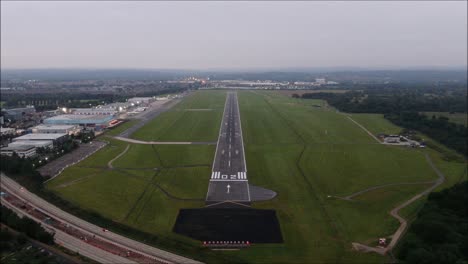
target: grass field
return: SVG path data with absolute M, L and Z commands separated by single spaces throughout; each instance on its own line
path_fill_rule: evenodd
M 457 113 L 439 112 L 422 112 L 430 118 L 435 115 L 437 117 L 441 116 L 449 118 L 449 122 L 454 122 L 452 123 L 460 124 L 466 126 L 468 126 L 468 114 L 466 113 Z
M 203 91 L 194 94 L 190 96 L 170 110 L 162 114 L 157 118 L 147 124 L 132 135 L 133 138 L 142 140 L 165 141 L 217 141 L 219 126 L 224 106 L 225 92 Z
M 350 117 L 362 125 L 373 134 L 377 135 L 381 133 L 388 134 L 400 134 L 402 129 L 384 118 L 382 114 L 356 114 L 352 113 L 354 114 L 349 114 Z
M 351 249 L 351 242 L 373 244 L 378 237 L 392 235 L 399 223 L 388 215 L 389 210 L 423 190 L 427 185 L 407 185 L 386 187 L 363 193 L 350 201 L 329 197 L 348 195 L 373 186 L 391 183 L 435 180 L 436 176 L 426 161 L 424 153 L 429 153 L 437 167 L 447 175 L 446 187 L 466 178 L 465 164 L 444 160 L 441 154 L 431 149 L 421 150 L 379 144 L 344 114 L 337 112 L 321 100 L 293 99 L 275 92 L 241 91 L 238 92 L 249 179 L 250 183 L 277 191 L 278 196 L 270 201 L 254 203 L 255 208 L 275 209 L 278 215 L 285 243 L 256 245 L 247 250 L 218 253 L 241 262 L 266 263 L 343 263 L 372 263 L 386 261 L 383 256 L 356 252 Z M 47 187 L 67 200 L 116 221 L 153 234 L 199 247 L 199 242 L 173 233 L 172 228 L 180 208 L 197 208 L 203 206 L 215 150 L 214 145 L 138 145 L 103 137 L 109 144 L 89 158 L 67 169 L 58 177 L 48 183 Z M 160 116 L 135 133 L 136 138 L 146 140 L 216 141 L 225 98 L 225 91 L 202 91 L 189 96 L 174 108 Z M 353 118 L 373 133 L 393 133 L 401 130 L 379 115 L 353 114 Z M 416 205 L 403 211 L 403 215 L 413 216 L 420 206 Z M 108 162 L 123 152 L 129 146 L 128 151 L 113 162 L 114 169 L 108 169 Z
M 126 122 L 122 124 L 121 124 L 118 126 L 107 131 L 106 132 L 105 134 L 109 136 L 116 136 L 132 126 L 138 122 L 138 120 L 130 120 Z

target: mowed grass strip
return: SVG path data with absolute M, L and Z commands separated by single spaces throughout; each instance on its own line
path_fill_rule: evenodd
M 211 167 L 213 161 L 216 148 L 216 145 L 156 145 L 155 148 L 161 158 L 162 163 L 163 167 L 170 168 L 170 167 L 203 166 Z
M 171 231 L 178 214 L 180 208 L 199 208 L 203 206 L 205 202 L 193 201 L 187 201 L 172 199 L 167 196 L 165 193 L 155 186 L 150 184 L 144 194 L 140 197 L 123 223 L 127 224 L 146 232 L 157 234 L 157 236 L 178 240 L 193 244 L 195 246 L 199 246 L 199 242 L 193 240 L 176 234 Z
M 122 156 L 113 162 L 113 166 L 117 168 L 157 168 L 161 166 L 161 163 L 159 157 L 154 148 L 154 146 L 150 145 L 128 144 L 130 146 L 127 152 Z
M 63 171 L 60 175 L 51 180 L 52 181 L 47 182 L 47 187 L 50 188 L 59 188 L 74 184 L 78 182 L 94 176 L 101 172 L 102 170 L 103 169 L 85 168 L 75 166 L 71 166 Z
M 383 114 L 356 114 L 354 113 L 349 115 L 351 118 L 363 126 L 373 134 L 377 136 L 377 135 L 381 133 L 388 134 L 399 134 L 401 131 L 403 129 L 395 125 L 383 117 Z
M 198 91 L 193 94 L 183 99 L 183 101 L 170 110 L 162 114 L 144 126 L 133 134 L 131 138 L 150 141 L 216 141 L 218 136 L 219 127 L 226 97 L 226 93 L 222 91 Z M 191 109 L 211 109 L 211 111 L 185 111 Z
M 349 201 L 331 198 L 329 202 L 331 211 L 337 223 L 345 233 L 346 236 L 349 240 L 366 244 L 376 244 L 378 238 L 391 236 L 399 226 L 399 221 L 389 215 L 389 211 L 400 204 L 405 200 L 409 199 L 428 188 L 430 184 L 422 184 L 420 185 L 411 185 L 391 186 L 370 191 L 353 198 L 353 201 Z
M 373 186 L 394 183 L 431 181 L 437 179 L 437 176 L 428 164 L 423 154 L 413 149 L 380 145 L 319 145 L 308 147 L 301 161 L 301 166 L 319 187 L 323 194 L 330 195 L 347 195 Z
M 209 179 L 211 175 L 211 167 L 196 167 L 194 168 L 179 168 L 163 169 L 153 181 L 171 195 L 177 198 L 186 199 L 197 199 L 204 201 L 208 187 Z
M 380 234 L 385 235 L 395 231 L 395 223 L 388 214 L 388 209 L 417 193 L 423 186 L 411 186 L 403 187 L 401 193 L 397 187 L 375 200 L 375 205 L 372 199 L 352 202 L 326 198 L 331 194 L 350 194 L 372 186 L 398 182 L 409 182 L 434 180 L 436 176 L 427 163 L 422 153 L 412 149 L 384 146 L 379 144 L 361 128 L 352 122 L 342 113 L 301 103 L 295 99 L 278 96 L 272 93 L 252 92 L 240 92 L 242 122 L 246 152 L 249 180 L 253 184 L 272 189 L 278 193 L 277 197 L 271 201 L 253 204 L 257 207 L 277 209 L 286 244 L 277 246 L 257 247 L 240 254 L 253 262 L 265 261 L 280 263 L 293 259 L 298 262 L 306 263 L 325 262 L 375 262 L 382 257 L 366 254 L 358 254 L 350 250 L 352 242 L 356 240 L 366 242 L 373 239 Z M 250 135 L 279 135 L 267 140 L 249 138 Z M 271 126 L 256 126 L 255 120 L 270 120 Z M 369 219 L 383 225 L 365 230 Z M 354 222 L 358 222 L 362 226 L 355 226 L 347 221 L 347 215 Z M 268 104 L 270 111 L 252 109 L 255 105 L 265 109 Z M 291 140 L 279 139 L 283 135 Z M 245 101 L 255 102 L 248 105 Z M 355 232 L 354 228 L 359 228 L 359 232 Z
M 104 137 L 99 140 L 107 141 L 108 144 L 92 155 L 75 165 L 79 167 L 107 167 L 107 163 L 112 159 L 118 155 L 123 151 L 124 151 L 128 143 L 107 137 Z
M 117 171 L 102 171 L 92 177 L 69 186 L 61 188 L 53 184 L 49 184 L 48 188 L 52 190 L 63 198 L 85 209 L 98 213 L 115 221 L 121 221 L 125 216 L 128 211 L 136 201 L 141 193 L 150 181 L 152 174 L 142 175 L 143 174 L 135 175 Z

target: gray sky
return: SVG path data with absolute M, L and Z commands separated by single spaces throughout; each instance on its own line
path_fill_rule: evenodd
M 239 68 L 331 67 L 338 66 L 371 67 L 454 66 L 467 65 L 467 5 L 466 1 L 452 2 L 398 2 L 394 1 L 376 2 L 172 2 L 66 2 L 62 1 L 46 2 L 9 2 L 1 1 L 1 68 L 43 68 L 80 67 L 103 68 L 173 68 L 196 69 Z

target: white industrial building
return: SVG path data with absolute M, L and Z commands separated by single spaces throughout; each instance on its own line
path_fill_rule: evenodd
M 119 112 L 111 108 L 78 108 L 76 109 L 70 109 L 70 113 L 74 114 L 75 115 L 108 115 L 112 116 L 117 114 Z
M 115 102 L 117 103 L 112 103 L 96 107 L 99 109 L 108 109 L 113 110 L 119 112 L 124 112 L 129 108 L 131 107 L 131 103 L 127 102 Z
M 39 125 L 32 128 L 32 132 L 35 133 L 42 133 L 47 134 L 51 133 L 56 134 L 65 134 L 74 135 L 78 134 L 81 130 L 81 128 L 77 125 L 61 125 L 45 124 L 41 124 L 43 125 Z
M 33 146 L 37 148 L 53 148 L 53 141 L 51 140 L 18 140 L 20 141 L 15 141 L 9 144 L 8 146 L 10 147 L 15 146 L 26 145 Z
M 12 138 L 13 142 L 20 141 L 30 140 L 39 141 L 52 141 L 54 145 L 62 143 L 68 139 L 68 134 L 62 133 L 53 134 L 49 133 L 50 134 L 38 133 L 35 133 L 31 134 L 27 134 L 16 138 Z
M 60 115 L 45 119 L 43 122 L 48 125 L 77 125 L 81 127 L 85 127 L 88 129 L 92 129 L 96 131 L 99 131 L 103 129 L 108 127 L 110 123 L 114 120 L 114 115 L 84 115 L 66 114 L 64 115 Z
M 136 105 L 144 104 L 148 104 L 154 101 L 156 99 L 152 97 L 136 97 L 128 99 L 128 102 L 133 104 Z
M 14 128 L 8 128 L 0 127 L 0 134 L 1 136 L 8 135 L 12 135 L 16 133 L 16 129 Z
M 1 155 L 12 156 L 14 152 L 15 153 L 19 156 L 22 157 L 34 157 L 36 154 L 36 149 L 34 146 L 28 145 L 18 145 L 14 146 L 2 147 L 0 151 Z
M 321 85 L 326 84 L 326 79 L 324 78 L 316 78 L 315 81 L 316 83 Z

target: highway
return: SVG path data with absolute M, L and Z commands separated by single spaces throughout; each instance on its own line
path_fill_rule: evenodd
M 2 173 L 1 176 L 1 188 L 3 192 L 19 198 L 26 204 L 34 209 L 50 216 L 60 222 L 66 223 L 68 227 L 79 233 L 100 241 L 102 245 L 108 245 L 115 252 L 118 250 L 127 250 L 133 252 L 137 255 L 141 255 L 145 259 L 151 259 L 153 263 L 201 263 L 163 250 L 158 249 L 134 240 L 125 237 L 109 231 L 104 232 L 102 227 L 97 226 L 74 216 L 58 208 L 32 193 L 23 188 L 17 183 Z M 82 252 L 88 257 L 104 263 L 130 263 L 134 262 L 127 258 L 122 262 L 122 258 L 114 254 L 111 256 L 101 249 L 97 247 L 93 247 L 86 243 L 77 243 L 82 241 L 64 233 L 59 230 L 53 228 L 57 235 L 56 241 L 61 243 L 65 247 Z M 2 204 L 7 203 L 5 196 L 2 196 Z M 22 212 L 24 215 L 28 212 Z M 50 229 L 53 227 L 47 225 Z
M 237 92 L 228 92 L 227 96 L 217 144 L 216 152 L 214 161 L 206 199 L 206 204 L 210 204 L 228 201 L 246 204 L 250 204 L 251 200 L 247 174 L 241 126 L 240 115 L 237 96 Z

